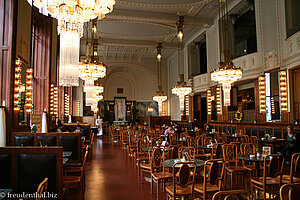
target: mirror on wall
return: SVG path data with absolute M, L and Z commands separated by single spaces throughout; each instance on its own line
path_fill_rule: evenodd
M 21 126 L 24 126 L 28 124 L 28 116 L 26 110 L 26 80 L 28 65 L 23 59 L 19 58 L 18 58 L 15 63 L 15 73 L 14 92 L 14 107 L 15 113 L 17 120 L 17 124 Z
M 275 72 L 265 73 L 266 91 L 266 121 L 268 122 L 270 122 L 275 121 L 273 122 L 279 121 L 281 120 L 280 101 L 280 95 L 279 78 L 279 74 L 276 70 Z
M 217 92 L 215 87 L 211 89 L 211 109 L 212 107 L 211 115 L 211 119 L 212 121 L 216 121 L 218 120 L 217 109 L 217 97 L 216 99 Z

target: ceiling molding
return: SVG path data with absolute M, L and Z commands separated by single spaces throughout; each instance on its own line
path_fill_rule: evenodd
M 156 48 L 158 43 L 157 41 L 136 40 L 118 39 L 104 38 L 102 38 L 98 40 L 98 44 L 100 45 L 111 46 L 131 46 L 135 47 Z M 177 49 L 179 48 L 177 43 L 167 43 L 163 42 L 163 49 Z M 88 40 L 88 41 L 82 39 L 81 42 L 82 45 L 86 44 L 88 42 L 92 42 Z
M 174 27 L 176 27 L 176 23 L 178 20 L 179 16 L 176 14 L 161 13 L 151 12 L 145 12 L 129 10 L 114 10 L 112 14 L 106 16 L 104 20 L 102 21 L 114 19 L 124 21 L 136 21 L 151 22 L 157 24 L 164 24 L 162 23 L 174 25 Z M 195 26 L 202 25 L 209 26 L 213 24 L 213 19 L 201 17 L 187 16 L 185 16 L 184 23 L 184 25 L 191 25 Z M 202 8 L 203 6 L 202 7 L 198 7 L 198 8 Z

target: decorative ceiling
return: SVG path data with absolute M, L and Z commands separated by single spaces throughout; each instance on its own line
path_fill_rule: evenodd
M 129 62 L 141 62 L 143 58 L 156 58 L 156 47 L 158 42 L 163 42 L 163 47 L 162 53 L 163 57 L 167 57 L 175 51 L 178 47 L 176 35 L 176 23 L 181 15 L 185 16 L 184 21 L 184 42 L 198 29 L 210 27 L 213 23 L 213 19 L 217 12 L 218 0 L 116 0 L 114 11 L 110 14 L 106 15 L 105 19 L 98 20 L 97 24 L 98 50 L 98 55 L 102 61 Z M 89 23 L 89 35 L 86 31 L 81 41 L 81 53 L 83 60 L 86 53 L 86 43 L 91 41 L 91 23 Z

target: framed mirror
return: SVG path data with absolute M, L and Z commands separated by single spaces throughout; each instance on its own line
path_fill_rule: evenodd
M 280 95 L 279 74 L 277 71 L 273 71 L 275 72 L 265 73 L 266 91 L 266 121 L 269 122 L 274 122 L 279 121 L 281 120 L 280 101 Z

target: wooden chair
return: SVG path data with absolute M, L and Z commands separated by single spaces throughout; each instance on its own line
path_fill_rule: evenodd
M 224 180 L 225 178 L 225 184 L 227 183 L 226 180 L 226 175 L 229 175 L 230 177 L 230 188 L 232 191 L 233 187 L 233 176 L 235 173 L 238 181 L 238 175 L 242 175 L 244 181 L 244 176 L 248 171 L 247 169 L 241 166 L 238 166 L 238 157 L 237 159 L 238 153 L 237 148 L 235 144 L 224 144 L 222 149 L 223 151 L 223 155 L 224 169 L 225 175 Z
M 296 183 L 300 182 L 300 153 L 296 153 L 292 155 L 290 171 L 290 174 L 288 175 L 283 175 L 282 178 L 282 182 L 288 184 Z
M 168 198 L 175 200 L 178 196 L 179 197 L 189 196 L 191 200 L 192 198 L 193 200 L 194 186 L 196 170 L 196 166 L 195 162 L 191 161 L 187 161 L 189 162 L 178 162 L 173 165 L 172 174 L 173 172 L 173 184 L 169 186 L 166 187 L 167 197 Z M 180 165 L 179 171 L 175 168 L 179 167 Z
M 139 171 L 141 183 L 143 183 L 143 173 L 151 174 L 151 166 L 149 162 L 151 159 L 151 150 L 149 150 L 148 155 L 149 161 L 143 164 L 140 164 L 139 167 L 140 173 Z
M 213 146 L 211 155 L 211 159 L 221 159 L 223 155 L 222 152 L 222 147 L 223 143 L 217 143 L 213 144 Z
M 84 158 L 82 164 L 82 166 L 74 167 L 65 167 L 64 170 L 65 174 L 63 177 L 63 185 L 66 189 L 73 188 L 77 188 L 77 187 L 81 189 L 81 194 L 83 199 L 84 195 L 85 187 L 85 165 L 88 154 L 88 148 L 87 146 Z
M 257 149 L 259 147 L 258 140 L 257 136 L 251 136 L 249 139 L 249 143 L 250 143 L 254 144 Z
M 183 157 L 183 153 L 186 152 L 188 152 L 189 156 L 193 159 L 195 158 L 196 152 L 196 151 L 194 147 L 179 147 L 179 157 L 181 158 Z
M 242 135 L 241 138 L 241 143 L 249 143 L 249 136 L 247 135 Z
M 213 159 L 205 162 L 204 169 L 203 183 L 195 184 L 195 188 L 194 189 L 196 193 L 199 193 L 201 198 L 205 200 L 209 197 L 211 198 L 214 193 L 221 190 L 222 181 L 223 175 L 223 165 L 222 161 L 221 164 L 218 159 Z
M 168 153 L 169 159 L 174 159 L 179 158 L 179 151 L 177 146 L 175 146 L 171 147 L 171 149 L 169 151 L 169 155 Z
M 164 159 L 164 148 L 163 151 L 163 157 L 161 154 L 161 149 L 155 148 L 154 147 L 152 154 L 150 163 L 151 171 L 151 195 L 153 192 L 153 183 L 156 183 L 157 185 L 157 199 L 159 199 L 159 184 L 163 182 L 163 186 L 166 182 L 171 182 L 173 177 L 171 173 L 167 172 L 165 172 L 163 166 L 162 168 L 162 163 Z M 164 191 L 164 188 L 163 189 Z
M 250 195 L 248 191 L 246 190 L 232 190 L 228 191 L 220 191 L 214 194 L 213 198 L 211 199 L 214 200 L 239 200 L 241 199 L 246 200 L 245 198 L 246 196 L 247 200 L 250 200 Z
M 250 143 L 242 143 L 240 148 L 242 156 L 243 155 L 247 155 L 247 156 L 256 154 L 256 149 L 254 144 Z M 255 164 L 252 162 L 248 163 L 250 162 L 243 161 L 242 163 L 244 168 L 248 169 L 250 171 L 251 175 L 255 175 L 256 174 L 255 172 L 256 168 L 255 170 Z
M 45 200 L 45 195 L 47 192 L 48 182 L 48 178 L 45 178 L 39 185 L 37 191 L 37 193 L 36 200 L 43 200 L 41 199 Z M 42 197 L 43 195 L 43 199 Z
M 300 182 L 298 183 L 286 184 L 282 186 L 281 187 L 279 191 L 280 195 L 280 200 L 294 200 L 299 199 L 300 193 Z
M 272 191 L 273 192 L 275 193 L 279 191 L 279 187 L 281 186 L 282 182 L 282 173 L 284 165 L 284 156 L 282 155 L 278 155 L 272 154 L 274 155 L 269 155 L 264 158 L 264 164 L 263 177 L 251 178 L 251 193 L 253 198 L 254 192 L 254 188 L 258 189 L 263 191 L 264 198 L 262 199 L 266 200 L 266 194 L 268 191 L 269 195 Z M 270 190 L 273 189 L 273 191 Z

